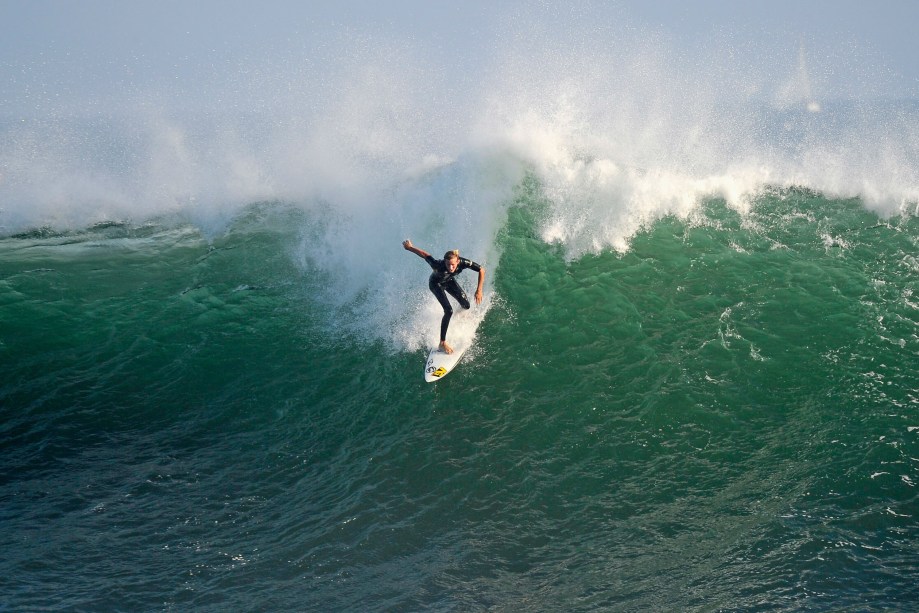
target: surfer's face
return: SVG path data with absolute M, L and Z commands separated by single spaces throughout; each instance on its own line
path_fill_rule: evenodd
M 453 258 L 445 260 L 445 262 L 447 269 L 449 273 L 455 272 L 459 262 L 458 258 Z

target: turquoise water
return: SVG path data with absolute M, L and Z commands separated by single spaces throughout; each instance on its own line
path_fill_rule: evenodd
M 369 272 L 325 248 L 337 215 L 327 209 L 274 202 L 247 205 L 217 232 L 171 218 L 9 234 L 0 241 L 0 514 L 0 608 L 12 610 L 776 610 L 910 610 L 919 598 L 919 496 L 919 332 L 919 222 L 911 213 L 880 216 L 858 199 L 832 197 L 803 188 L 763 189 L 741 210 L 720 197 L 702 198 L 691 214 L 662 214 L 629 236 L 628 248 L 578 251 L 544 238 L 554 214 L 546 183 L 529 173 L 497 202 L 493 237 L 463 250 L 487 266 L 489 303 L 477 310 L 476 345 L 453 374 L 433 385 L 422 382 L 426 342 L 437 330 L 423 264 L 402 250 L 396 233 L 374 246 Z M 444 250 L 437 225 L 414 242 L 435 252 Z

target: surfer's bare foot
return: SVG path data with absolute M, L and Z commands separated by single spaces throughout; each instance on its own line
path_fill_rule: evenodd
M 452 354 L 453 352 L 453 348 L 444 341 L 443 340 L 440 344 L 440 348 L 444 353 L 448 354 Z

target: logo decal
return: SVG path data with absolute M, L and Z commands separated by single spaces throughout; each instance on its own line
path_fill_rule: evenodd
M 439 367 L 432 373 L 431 373 L 433 377 L 441 377 L 447 373 L 447 370 L 443 367 Z

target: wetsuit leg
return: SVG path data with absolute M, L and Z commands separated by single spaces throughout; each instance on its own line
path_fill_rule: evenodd
M 470 303 L 464 291 L 455 279 L 450 279 L 445 285 L 446 291 L 457 300 L 464 309 L 470 309 L 471 307 Z
M 429 288 L 442 306 L 444 313 L 441 324 L 440 339 L 443 343 L 446 339 L 446 334 L 453 311 L 452 305 L 451 305 L 443 287 L 432 281 L 433 282 L 429 282 Z

